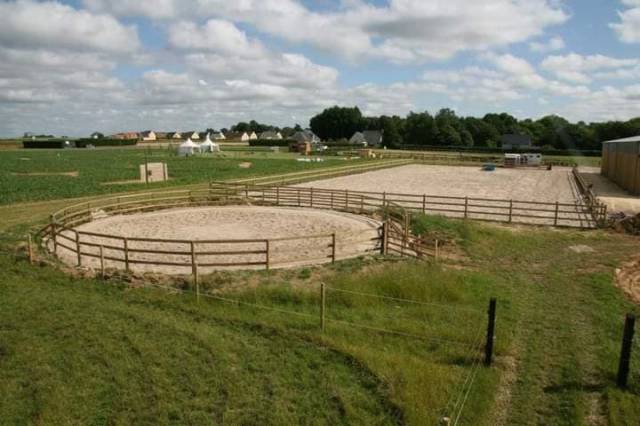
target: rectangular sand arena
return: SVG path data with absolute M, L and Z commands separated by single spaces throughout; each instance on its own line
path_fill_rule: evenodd
M 454 217 L 506 222 L 591 228 L 595 226 L 592 215 L 586 206 L 581 205 L 581 197 L 570 168 L 555 168 L 551 170 L 532 168 L 505 169 L 499 168 L 492 172 L 484 171 L 479 167 L 422 165 L 409 165 L 328 179 L 313 181 L 298 185 L 300 187 L 353 191 L 357 201 L 357 191 L 374 192 L 384 199 L 424 213 Z
M 298 185 L 302 187 L 395 193 L 420 194 L 439 196 L 451 196 L 530 201 L 572 203 L 580 198 L 573 186 L 571 168 L 555 168 L 551 171 L 529 168 L 511 169 L 499 168 L 492 172 L 481 171 L 480 167 L 422 165 L 408 165 L 399 167 L 328 179 L 314 181 Z

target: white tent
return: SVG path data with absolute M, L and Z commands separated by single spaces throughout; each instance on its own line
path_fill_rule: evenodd
M 178 155 L 183 156 L 188 156 L 193 155 L 196 153 L 200 152 L 200 146 L 196 144 L 189 138 L 185 142 L 180 145 L 178 149 Z
M 204 153 L 208 153 L 219 152 L 220 148 L 218 144 L 211 141 L 209 134 L 207 134 L 206 140 L 201 144 L 199 146 L 201 152 Z

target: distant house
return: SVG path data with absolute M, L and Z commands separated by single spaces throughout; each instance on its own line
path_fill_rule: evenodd
M 199 140 L 200 138 L 199 132 L 193 131 L 182 132 L 182 139 L 186 139 Z
M 170 134 L 166 132 L 156 132 L 156 136 L 157 140 L 164 139 L 168 139 Z
M 308 142 L 313 144 L 320 143 L 320 138 L 316 135 L 310 130 L 304 130 L 302 131 L 298 131 L 293 134 L 290 139 L 294 140 L 300 143 L 303 142 Z
M 224 140 L 226 139 L 225 135 L 221 132 L 214 132 L 212 135 L 213 139 L 216 140 Z
M 157 140 L 157 136 L 155 132 L 151 130 L 149 130 L 141 132 L 141 137 L 143 141 L 155 141 Z
M 257 140 L 258 138 L 258 137 L 254 131 L 252 131 L 249 135 L 249 140 Z
M 182 139 L 182 137 L 181 133 L 177 132 L 176 132 L 171 135 L 171 139 Z
M 282 136 L 280 132 L 272 131 L 266 131 L 261 133 L 260 134 L 258 138 L 260 139 L 267 140 L 278 140 L 282 139 Z
M 245 142 L 250 140 L 250 135 L 246 132 L 228 132 L 226 135 L 226 140 L 231 141 L 241 141 Z
M 128 140 L 131 139 L 138 139 L 140 135 L 136 132 L 123 132 L 112 135 L 111 138 L 116 139 Z
M 532 148 L 532 141 L 531 137 L 527 135 L 511 134 L 506 134 L 501 137 L 501 145 L 503 150 L 522 149 L 524 150 Z
M 353 136 L 349 140 L 350 143 L 365 146 L 371 146 L 373 147 L 381 145 L 383 140 L 383 133 L 380 131 L 372 130 L 368 130 L 363 132 L 355 132 Z

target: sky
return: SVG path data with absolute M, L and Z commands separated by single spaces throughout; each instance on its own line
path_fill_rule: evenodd
M 330 105 L 358 106 L 365 115 L 397 115 L 449 107 L 461 115 L 481 116 L 490 112 L 507 112 L 521 118 L 536 118 L 555 113 L 571 120 L 591 122 L 640 116 L 640 0 L 235 0 L 112 0 L 0 1 L 0 136 L 17 136 L 27 132 L 80 136 L 96 131 L 109 134 L 120 131 L 218 129 L 252 119 L 280 126 L 308 125 L 308 119 Z

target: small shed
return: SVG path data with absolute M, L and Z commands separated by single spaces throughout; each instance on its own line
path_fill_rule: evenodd
M 139 165 L 140 173 L 140 178 L 142 182 L 152 183 L 153 182 L 160 182 L 168 180 L 168 172 L 166 163 L 147 163 Z
M 617 184 L 622 188 L 634 195 L 640 195 L 640 136 L 608 141 L 603 143 L 601 167 L 601 174 Z
M 178 149 L 178 155 L 183 156 L 190 156 L 200 152 L 200 146 L 196 144 L 189 138 L 186 141 L 180 145 Z

